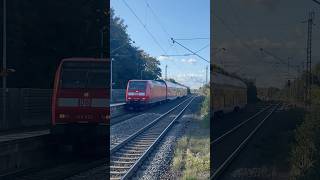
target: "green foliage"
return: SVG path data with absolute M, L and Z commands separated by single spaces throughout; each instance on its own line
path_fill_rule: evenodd
M 183 179 L 187 179 L 189 178 L 194 179 L 199 179 L 199 178 L 207 175 L 207 174 L 210 170 L 210 159 L 209 146 L 210 142 L 209 138 L 203 138 L 205 137 L 200 138 L 195 137 L 191 137 L 189 141 L 189 143 L 188 147 L 186 151 L 186 155 L 185 160 L 186 160 L 185 165 L 185 169 Z
M 313 82 L 311 94 L 311 106 L 310 110 L 307 114 L 303 120 L 302 124 L 296 129 L 295 134 L 295 138 L 296 142 L 292 146 L 290 163 L 291 161 L 291 169 L 290 173 L 291 179 L 298 180 L 320 179 L 320 175 L 319 171 L 320 167 L 320 85 L 319 81 L 320 69 L 320 64 L 317 64 L 312 70 Z M 293 82 L 293 87 L 296 87 L 297 89 L 295 94 L 289 94 L 289 98 L 293 99 L 297 102 L 303 102 L 303 96 L 300 95 L 305 93 L 303 87 L 307 74 L 303 73 L 300 78 Z M 290 90 L 289 87 L 286 87 L 286 91 Z
M 173 83 L 177 83 L 174 79 L 170 78 L 166 81 L 168 81 Z
M 176 146 L 175 155 L 173 159 L 173 169 L 177 171 L 179 171 L 184 167 L 184 163 L 183 161 L 185 153 L 186 152 L 184 152 L 188 145 L 189 138 L 188 140 L 187 136 L 185 136 L 181 138 L 178 142 Z
M 155 80 L 161 78 L 161 69 L 159 68 L 160 62 L 156 59 L 137 47 L 135 47 L 127 32 L 127 27 L 124 23 L 123 19 L 115 15 L 114 11 L 112 8 L 110 11 L 110 38 L 111 36 L 110 45 L 110 55 L 114 60 L 112 66 L 113 72 L 113 76 L 114 88 L 125 88 L 128 80 L 133 79 L 151 79 Z
M 309 77 L 306 72 L 303 72 L 300 76 L 294 80 L 291 80 L 290 86 L 287 84 L 276 94 L 273 96 L 280 100 L 288 102 L 288 103 L 303 104 L 305 103 L 305 97 L 304 99 L 306 88 L 305 90 L 307 76 L 308 77 Z M 315 104 L 313 105 L 319 104 L 320 100 L 320 89 L 319 91 L 320 85 L 320 63 L 318 63 L 312 68 L 312 72 L 311 74 L 312 78 L 311 99 L 311 104 Z
M 182 179 L 188 180 L 189 179 L 204 179 L 208 178 L 210 169 L 210 139 L 207 134 L 207 136 L 198 135 L 194 134 L 190 134 L 183 137 L 178 141 L 177 146 L 175 150 L 175 154 L 173 159 L 172 166 L 175 171 L 182 171 L 183 173 Z
M 194 179 L 209 179 L 210 173 L 210 132 L 209 125 L 203 126 L 204 122 L 210 124 L 208 109 L 202 111 L 206 112 L 204 117 L 201 115 L 200 117 L 200 109 L 198 109 L 197 115 L 194 119 L 186 130 L 185 134 L 178 142 L 175 148 L 174 155 L 172 163 L 172 169 L 182 175 L 179 179 L 185 179 L 183 180 Z M 210 87 L 206 85 L 201 88 L 203 93 L 207 95 L 205 98 L 209 99 Z M 205 108 L 209 108 L 209 100 L 202 104 L 207 104 Z M 203 120 L 207 117 L 207 121 Z
M 320 175 L 318 171 L 320 168 L 320 111 L 319 107 L 315 107 L 305 118 L 303 122 L 297 129 L 295 133 L 295 138 L 296 142 L 293 146 L 291 153 L 291 170 L 290 174 L 292 179 L 296 180 L 297 179 L 320 179 Z
M 311 103 L 315 105 L 320 105 L 320 87 L 318 86 L 314 86 L 312 87 L 311 96 Z
M 201 112 L 200 110 L 202 121 L 201 119 L 201 124 L 200 124 L 202 128 L 210 128 L 210 88 L 209 84 L 207 84 L 200 88 L 200 92 L 204 97 L 204 101 L 202 103 L 201 108 Z

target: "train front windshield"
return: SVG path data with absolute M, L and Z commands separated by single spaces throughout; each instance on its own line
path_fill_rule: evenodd
M 146 82 L 142 81 L 131 81 L 129 84 L 128 90 L 145 90 L 146 88 Z
M 61 75 L 60 84 L 60 88 L 64 89 L 77 88 L 83 89 L 98 88 L 108 88 L 109 85 L 108 78 L 107 66 L 106 63 L 100 62 L 67 62 L 63 64 Z

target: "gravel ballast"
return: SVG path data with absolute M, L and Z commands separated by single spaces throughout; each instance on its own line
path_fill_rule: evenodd
M 180 137 L 184 134 L 184 130 L 189 123 L 195 116 L 195 109 L 199 109 L 198 104 L 194 101 L 198 101 L 202 98 L 195 98 L 193 103 L 186 110 L 184 114 L 173 126 L 157 147 L 137 173 L 137 176 L 132 179 L 136 179 L 151 180 L 156 179 L 170 179 L 170 173 L 165 172 L 170 169 L 171 161 L 173 157 L 175 145 L 179 137 Z M 165 107 L 168 109 L 162 109 L 163 113 L 157 112 L 153 112 L 142 114 L 127 120 L 114 125 L 110 127 L 110 148 L 114 147 L 116 144 L 121 142 L 134 133 L 145 126 L 153 120 L 161 115 L 168 110 L 174 106 L 169 107 Z M 71 177 L 67 180 L 81 180 L 87 179 L 91 180 L 104 179 L 107 177 L 107 166 L 102 166 L 87 171 Z M 177 102 L 174 104 L 178 104 L 178 100 Z

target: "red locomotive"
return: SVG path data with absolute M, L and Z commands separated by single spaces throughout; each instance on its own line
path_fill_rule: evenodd
M 159 103 L 169 100 L 171 100 L 185 96 L 188 94 L 188 88 L 185 86 L 178 84 L 166 81 L 144 80 L 129 80 L 126 91 L 126 104 L 128 108 L 135 108 L 144 107 L 152 104 Z
M 62 137 L 68 137 L 68 135 L 81 134 L 89 137 L 91 132 L 95 136 L 98 134 L 104 136 L 107 134 L 106 126 L 109 122 L 109 86 L 108 61 L 105 59 L 81 58 L 69 58 L 62 60 L 56 72 L 52 101 L 52 126 L 51 133 L 55 135 L 62 135 Z

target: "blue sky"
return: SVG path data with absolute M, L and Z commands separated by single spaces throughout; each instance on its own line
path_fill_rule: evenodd
M 189 52 L 177 44 L 173 44 L 170 38 L 179 39 L 202 38 L 205 39 L 191 40 L 176 40 L 181 44 L 194 51 L 197 51 L 203 48 L 205 48 L 197 53 L 209 61 L 210 61 L 210 1 L 208 0 L 126 0 L 127 3 L 134 11 L 148 30 L 152 33 L 155 38 L 159 43 L 161 47 L 156 43 L 139 22 L 122 0 L 111 0 L 111 7 L 115 9 L 115 14 L 123 19 L 125 23 L 128 27 L 127 30 L 132 40 L 135 40 L 135 46 L 139 47 L 152 56 L 160 60 L 163 77 L 165 73 L 165 66 L 168 65 L 168 78 L 172 78 L 179 82 L 184 84 L 192 88 L 199 88 L 206 80 L 205 74 L 206 76 L 205 68 L 210 65 L 196 56 L 174 56 L 168 57 L 163 55 L 189 54 Z M 208 82 L 210 76 L 208 70 Z

